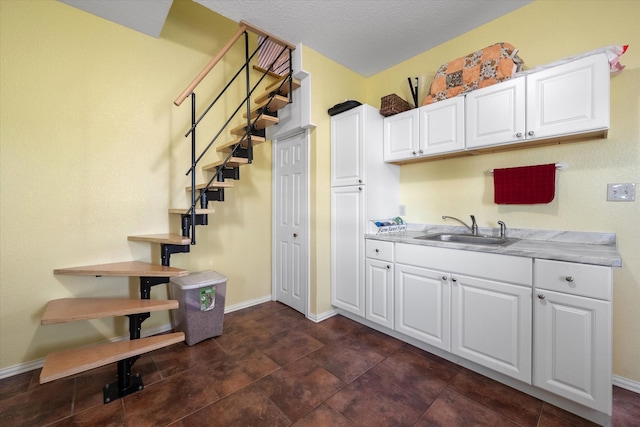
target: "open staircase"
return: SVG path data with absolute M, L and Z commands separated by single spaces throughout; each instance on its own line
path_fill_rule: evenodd
M 241 20 L 238 30 L 222 49 L 174 102 L 178 106 L 190 95 L 192 124 L 185 137 L 191 136 L 192 160 L 187 175 L 191 174 L 191 185 L 185 187 L 191 197 L 191 205 L 186 208 L 169 209 L 169 214 L 181 215 L 181 234 L 161 234 L 128 236 L 129 241 L 147 242 L 160 245 L 161 263 L 157 264 L 135 261 L 56 269 L 55 275 L 118 276 L 139 278 L 140 299 L 114 298 L 66 298 L 49 301 L 40 320 L 45 325 L 110 317 L 127 316 L 129 320 L 129 340 L 112 342 L 51 353 L 47 356 L 40 377 L 40 383 L 45 383 L 113 363 L 117 364 L 116 382 L 103 387 L 104 404 L 145 388 L 140 375 L 130 372 L 139 355 L 186 340 L 183 332 L 176 332 L 142 338 L 141 334 L 142 324 L 153 312 L 178 309 L 178 300 L 151 300 L 151 287 L 169 283 L 172 277 L 187 276 L 189 271 L 169 266 L 171 254 L 190 252 L 190 246 L 196 243 L 195 226 L 208 224 L 208 216 L 216 211 L 209 206 L 209 202 L 224 202 L 225 190 L 234 187 L 228 180 L 240 180 L 239 167 L 253 163 L 253 146 L 266 142 L 265 129 L 278 123 L 277 112 L 292 102 L 291 92 L 300 86 L 300 82 L 294 79 L 291 63 L 291 53 L 296 47 Z M 245 63 L 199 118 L 196 113 L 195 88 L 243 35 L 245 42 Z M 246 96 L 202 152 L 196 152 L 196 130 L 199 123 L 243 71 L 245 75 Z M 250 63 L 256 54 L 269 43 L 281 47 L 280 53 L 267 68 L 253 67 L 262 74 L 255 85 L 250 85 Z M 242 124 L 230 129 L 231 141 L 223 143 L 217 141 L 243 107 Z M 285 73 L 276 74 L 271 70 L 286 52 L 288 56 L 288 68 Z M 199 166 L 205 155 L 213 147 L 223 155 L 221 159 Z M 207 183 L 195 183 L 195 173 L 197 166 L 211 176 Z M 258 48 L 249 55 L 249 31 L 259 36 Z M 253 97 L 253 93 L 266 76 L 273 80 L 260 95 Z

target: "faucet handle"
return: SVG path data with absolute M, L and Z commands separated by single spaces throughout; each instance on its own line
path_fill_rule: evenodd
M 473 235 L 477 235 L 478 233 L 478 228 L 476 220 L 474 215 L 470 215 L 471 221 L 472 221 L 471 230 Z

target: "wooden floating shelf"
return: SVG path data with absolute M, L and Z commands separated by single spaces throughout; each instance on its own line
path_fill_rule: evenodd
M 114 263 L 67 268 L 55 269 L 53 274 L 64 275 L 97 276 L 112 276 L 135 277 L 178 277 L 185 276 L 189 274 L 187 270 L 136 261 Z
M 231 157 L 227 163 L 226 167 L 237 167 L 248 164 L 248 159 L 240 157 Z M 220 166 L 224 163 L 224 158 L 215 162 L 206 165 L 202 167 L 202 171 L 215 171 L 216 168 Z
M 125 359 L 162 348 L 185 340 L 184 333 L 179 332 L 132 340 L 115 342 L 51 353 L 46 357 L 44 365 L 40 375 L 40 384 L 42 384 L 83 372 Z
M 124 316 L 134 314 L 158 311 L 170 310 L 178 308 L 178 301 L 169 300 L 130 299 L 116 298 L 66 298 L 48 301 L 44 313 L 41 319 L 41 324 L 45 325 L 109 317 Z
M 213 189 L 220 188 L 230 188 L 234 186 L 233 183 L 227 182 L 219 182 L 215 181 L 209 185 L 209 188 Z M 200 190 L 206 188 L 207 184 L 205 183 L 196 185 L 196 190 Z M 186 186 L 186 191 L 191 191 L 192 186 L 188 186 L 187 188 Z
M 247 148 L 248 142 L 246 138 L 241 137 L 217 147 L 216 150 L 220 152 L 230 152 L 234 146 L 242 141 L 241 148 Z M 251 137 L 252 145 L 253 146 L 263 143 L 267 140 L 264 137 L 252 135 Z
M 253 129 L 260 130 L 278 123 L 279 119 L 276 117 L 266 115 L 262 115 L 261 117 L 256 120 L 252 121 Z M 232 129 L 230 133 L 234 135 L 245 135 L 247 127 L 247 123 L 243 123 L 243 124 Z
M 155 234 L 151 235 L 142 235 L 128 236 L 128 241 L 135 241 L 157 243 L 163 244 L 184 245 L 189 245 L 191 241 L 189 237 L 185 237 L 181 235 L 177 234 Z
M 169 214 L 178 214 L 185 215 L 189 213 L 189 208 L 173 208 L 169 209 Z M 215 209 L 211 208 L 204 209 L 199 208 L 195 210 L 196 215 L 204 215 L 211 214 L 215 213 Z

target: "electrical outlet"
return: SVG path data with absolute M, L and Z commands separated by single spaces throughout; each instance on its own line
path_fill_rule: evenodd
M 621 183 L 619 184 L 607 184 L 607 201 L 635 201 L 635 183 Z
M 399 205 L 399 215 L 402 216 L 406 215 L 406 205 Z

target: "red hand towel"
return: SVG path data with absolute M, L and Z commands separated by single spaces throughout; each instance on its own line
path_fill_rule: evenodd
M 494 170 L 494 200 L 496 204 L 534 204 L 549 203 L 554 199 L 555 193 L 555 179 L 556 167 L 554 163 L 550 164 L 532 166 L 497 169 Z

